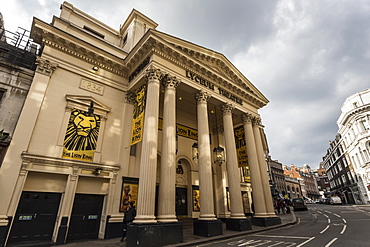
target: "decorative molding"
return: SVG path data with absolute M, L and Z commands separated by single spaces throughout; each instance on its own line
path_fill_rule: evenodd
M 168 75 L 167 73 L 163 78 L 162 80 L 162 84 L 165 88 L 169 88 L 176 89 L 181 82 L 181 81 L 177 79 L 177 78 L 173 76 L 173 77 Z
M 241 97 L 244 101 L 254 105 L 260 108 L 264 106 L 268 103 L 268 99 L 260 99 L 258 95 L 250 89 L 245 82 L 245 78 L 241 79 L 237 75 L 233 75 L 233 79 L 226 78 L 213 67 L 202 63 L 202 60 L 197 60 L 197 56 L 194 55 L 197 54 L 203 58 L 226 67 L 228 71 L 233 73 L 224 62 L 216 58 L 208 56 L 202 53 L 196 52 L 189 53 L 180 46 L 169 43 L 163 43 L 163 41 L 155 39 L 157 37 L 150 37 L 142 43 L 141 50 L 136 51 L 134 55 L 127 57 L 127 68 L 132 71 L 147 57 L 149 57 L 155 54 L 176 65 L 182 68 L 186 71 L 187 70 L 195 72 L 216 85 L 220 88 L 232 92 Z M 209 69 L 213 69 L 213 71 Z
M 241 121 L 242 119 L 243 124 L 252 123 L 252 121 L 254 118 L 255 117 L 251 114 L 247 113 L 245 115 L 244 113 L 241 117 Z
M 125 99 L 126 103 L 128 103 L 134 105 L 136 101 L 136 96 L 134 92 L 127 92 L 126 95 Z
M 70 41 L 46 30 L 42 30 L 38 29 L 34 35 L 38 35 L 42 37 L 42 43 L 46 45 L 50 46 L 65 53 L 83 60 L 101 68 L 116 74 L 118 75 L 127 77 L 127 71 L 126 67 L 122 65 L 123 61 L 122 59 L 122 64 L 113 60 L 98 54 L 94 51 L 88 49 L 79 45 L 75 42 Z
M 223 114 L 224 115 L 228 114 L 232 114 L 233 110 L 233 108 L 234 108 L 232 104 L 228 103 L 226 103 L 221 106 L 221 110 Z
M 152 29 L 147 35 L 147 39 L 142 42 L 137 50 L 131 51 L 124 59 L 117 57 L 110 57 L 102 55 L 93 50 L 93 46 L 87 48 L 80 46 L 77 42 L 72 42 L 54 33 L 40 27 L 35 30 L 34 35 L 45 44 L 70 55 L 76 57 L 110 72 L 127 78 L 147 57 L 151 57 L 154 53 L 157 55 L 186 70 L 194 71 L 206 79 L 216 84 L 219 88 L 230 91 L 239 96 L 245 101 L 260 108 L 264 106 L 268 103 L 268 99 L 262 98 L 247 85 L 248 79 L 236 73 L 221 59 L 196 51 L 158 39 L 156 31 Z M 156 36 L 148 36 L 153 34 Z
M 36 71 L 40 73 L 50 77 L 51 75 L 56 69 L 58 65 L 55 63 L 53 63 L 46 59 L 40 58 L 42 57 L 37 56 L 36 59 L 37 68 Z
M 76 160 L 60 158 L 46 156 L 36 155 L 26 153 L 22 153 L 22 157 L 23 163 L 21 164 L 33 164 L 41 165 L 50 166 L 69 167 L 73 169 L 73 173 L 70 175 L 77 175 L 77 173 L 80 168 L 90 169 L 103 168 L 105 172 L 106 171 L 117 171 L 120 169 L 120 165 L 107 165 L 100 163 L 88 162 Z M 23 168 L 27 170 L 27 167 Z
M 92 96 L 78 95 L 67 95 L 65 96 L 67 103 L 66 109 L 72 109 L 76 108 L 82 110 L 87 111 L 90 106 L 91 102 L 94 102 L 94 113 L 101 116 L 101 117 L 106 119 L 107 118 L 107 114 L 110 112 L 111 108 L 97 100 L 93 97 Z
M 146 75 L 145 75 L 148 82 L 159 81 L 163 78 L 164 75 L 162 71 L 161 73 L 161 70 L 154 67 L 155 66 L 151 66 L 147 69 L 146 73 L 147 71 Z
M 223 125 L 219 125 L 215 126 L 212 130 L 214 134 L 222 134 L 224 132 L 224 128 Z
M 252 125 L 255 126 L 261 126 L 261 118 L 257 117 L 254 117 L 252 120 Z
M 210 94 L 204 91 L 201 90 L 199 91 L 195 94 L 195 99 L 197 102 L 198 103 L 206 103 L 210 98 L 211 97 Z

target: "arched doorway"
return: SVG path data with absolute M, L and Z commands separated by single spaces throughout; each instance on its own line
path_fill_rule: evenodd
M 188 161 L 185 159 L 179 159 L 176 165 L 176 214 L 178 218 L 186 218 L 188 217 L 189 207 L 189 193 L 188 189 L 189 185 L 189 174 L 190 168 L 189 170 L 190 165 Z

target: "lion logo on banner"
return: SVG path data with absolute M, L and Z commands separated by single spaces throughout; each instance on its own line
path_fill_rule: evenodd
M 65 149 L 69 150 L 78 151 L 91 150 L 95 150 L 98 137 L 99 130 L 100 124 L 100 116 L 89 113 L 75 109 L 71 113 L 71 115 L 68 126 L 64 142 Z

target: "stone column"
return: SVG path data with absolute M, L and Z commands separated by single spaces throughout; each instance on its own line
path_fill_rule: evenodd
M 268 213 L 270 217 L 276 217 L 275 211 L 274 210 L 271 192 L 270 188 L 268 175 L 267 170 L 267 166 L 266 162 L 262 143 L 261 132 L 260 127 L 261 129 L 261 123 L 260 125 L 261 120 L 259 118 L 255 118 L 252 124 L 253 124 L 253 129 L 254 137 L 256 142 L 256 146 L 257 154 L 259 162 L 259 166 L 264 195 L 267 213 Z
M 245 219 L 245 216 L 243 212 L 243 205 L 241 191 L 240 180 L 237 155 L 235 141 L 234 130 L 232 116 L 232 112 L 233 108 L 231 104 L 224 104 L 221 108 L 223 114 L 224 132 L 225 139 L 226 145 L 226 160 L 228 179 L 228 183 L 230 195 L 231 206 L 231 219 Z
M 176 186 L 176 88 L 180 82 L 176 77 L 171 77 L 167 75 L 162 81 L 162 85 L 165 87 L 164 98 L 163 117 L 162 140 L 162 152 L 160 172 L 161 170 L 161 178 L 159 187 L 158 204 L 158 211 L 157 222 L 177 222 L 176 215 L 175 202 L 176 194 L 175 190 Z
M 139 182 L 137 209 L 137 215 L 135 218 L 134 223 L 156 223 L 154 214 L 155 200 L 156 177 L 157 157 L 158 126 L 160 81 L 162 77 L 162 74 L 160 70 L 153 67 L 150 67 L 147 71 L 146 77 L 147 81 L 146 101 L 144 121 L 144 125 L 142 143 L 142 154 L 140 163 Z
M 246 146 L 248 158 L 248 162 L 250 170 L 251 176 L 251 181 L 253 197 L 254 211 L 254 217 L 267 217 L 269 216 L 267 212 L 264 197 L 264 193 L 261 181 L 260 180 L 260 173 L 256 145 L 254 137 L 253 129 L 252 124 L 253 116 L 249 114 L 242 115 L 242 117 L 245 133 L 246 142 Z
M 199 179 L 200 201 L 200 215 L 197 221 L 194 222 L 194 234 L 208 237 L 222 234 L 222 223 L 216 220 L 216 217 L 214 213 L 214 200 L 213 191 L 211 155 L 210 146 L 209 127 L 207 106 L 207 102 L 211 96 L 207 92 L 199 91 L 195 96 L 197 103 L 197 116 L 198 138 L 198 151 L 199 155 L 198 162 Z
M 240 173 L 238 167 L 238 163 L 236 146 L 235 142 L 234 127 L 232 117 L 232 112 L 233 108 L 231 104 L 225 103 L 221 108 L 223 114 L 224 132 L 225 139 L 226 145 L 226 162 L 228 178 L 228 184 L 230 195 L 230 199 L 231 217 L 225 221 L 226 223 L 226 229 L 239 231 L 248 230 L 252 229 L 251 223 L 249 219 L 247 220 L 244 214 L 243 202 L 242 198 L 240 182 Z
M 195 98 L 197 101 L 197 115 L 198 137 L 198 150 L 199 156 L 198 160 L 199 172 L 199 179 L 200 201 L 200 213 L 199 220 L 216 220 L 214 212 L 214 203 L 212 183 L 212 174 L 211 155 L 210 146 L 209 127 L 207 107 L 207 102 L 211 96 L 208 93 L 201 91 L 196 94 Z

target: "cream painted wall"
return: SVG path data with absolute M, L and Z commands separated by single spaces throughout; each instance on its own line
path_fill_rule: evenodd
M 125 95 L 123 83 L 119 86 L 116 81 L 110 81 L 110 76 L 116 80 L 119 78 L 104 71 L 99 71 L 100 75 L 93 77 L 91 73 L 82 68 L 86 65 L 80 61 L 74 68 L 70 67 L 65 67 L 63 63 L 71 57 L 60 54 L 59 61 L 54 61 L 60 64 L 51 77 L 46 96 L 42 104 L 42 109 L 38 117 L 33 136 L 28 149 L 29 153 L 48 156 L 53 156 L 60 132 L 65 132 L 63 121 L 65 110 L 67 103 L 65 97 L 68 94 L 73 95 L 90 96 L 101 102 L 111 108 L 106 120 L 105 129 L 101 129 L 104 133 L 104 137 L 102 145 L 101 156 L 101 162 L 107 164 L 119 164 L 125 157 L 120 157 L 120 151 L 116 141 L 127 137 L 122 135 L 122 127 L 125 117 L 122 110 L 125 103 Z M 104 95 L 96 94 L 79 88 L 81 80 L 86 78 L 90 81 L 104 86 Z M 53 53 L 53 50 L 48 50 L 48 53 Z M 122 83 L 128 80 L 122 79 Z M 56 157 L 61 157 L 61 154 Z
M 29 191 L 46 192 L 63 193 L 65 190 L 66 185 L 68 176 L 67 175 L 55 174 L 45 173 L 33 172 L 29 172 L 24 186 L 23 191 Z
M 86 177 L 80 176 L 79 179 L 76 191 L 76 193 L 89 194 L 104 194 L 102 195 L 108 194 L 109 183 L 109 179 L 97 179 L 94 177 Z

